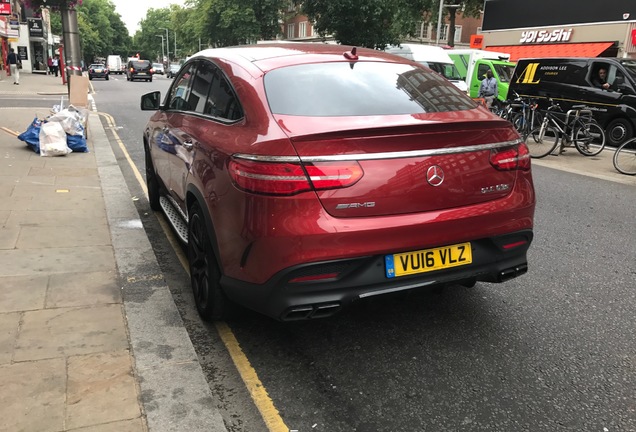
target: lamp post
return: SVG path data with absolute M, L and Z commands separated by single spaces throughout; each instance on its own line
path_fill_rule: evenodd
M 154 35 L 157 37 L 161 37 L 162 43 L 162 57 L 161 62 L 162 64 L 165 60 L 164 39 L 164 35 Z
M 443 8 L 445 7 L 452 10 L 454 14 L 455 13 L 457 9 L 461 7 L 461 5 L 457 5 L 453 4 L 446 5 L 444 4 L 444 0 L 440 0 L 437 28 L 436 35 L 436 45 L 439 45 L 440 39 L 440 33 L 442 20 Z
M 166 53 L 168 64 L 170 61 L 169 42 L 169 36 L 168 29 L 166 28 L 159 28 L 157 29 L 164 30 L 165 30 L 166 34 Z

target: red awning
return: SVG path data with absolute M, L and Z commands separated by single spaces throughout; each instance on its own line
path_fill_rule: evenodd
M 611 42 L 596 42 L 594 43 L 578 43 L 556 44 L 523 45 L 503 46 L 487 46 L 485 50 L 511 54 L 510 61 L 516 61 L 521 58 L 537 58 L 560 57 L 596 57 L 615 43 Z

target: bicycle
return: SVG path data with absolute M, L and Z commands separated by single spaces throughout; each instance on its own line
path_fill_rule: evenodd
M 543 123 L 542 115 L 538 109 L 538 104 L 532 99 L 528 99 L 518 98 L 512 105 L 520 108 L 520 111 L 516 112 L 510 121 L 525 141 L 528 136 L 535 127 L 539 127 Z
M 613 157 L 613 163 L 616 170 L 623 174 L 630 175 L 636 175 L 636 138 L 632 138 L 619 146 L 616 151 Z
M 563 112 L 559 104 L 550 99 L 550 106 L 545 112 L 541 126 L 533 129 L 525 140 L 532 158 L 541 158 L 553 153 L 560 142 L 560 146 L 557 155 L 563 153 L 568 145 L 572 142 L 580 154 L 587 156 L 595 156 L 603 150 L 605 145 L 605 134 L 602 128 L 592 117 L 592 112 L 583 105 L 574 105 L 571 110 L 564 114 L 566 118 L 562 120 L 556 110 Z

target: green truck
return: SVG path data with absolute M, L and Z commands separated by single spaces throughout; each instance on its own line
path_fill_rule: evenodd
M 509 62 L 510 54 L 474 49 L 454 49 L 447 51 L 463 79 L 465 79 L 468 89 L 468 95 L 472 98 L 477 98 L 481 82 L 484 78 L 487 71 L 491 70 L 498 83 L 498 100 L 503 101 L 507 98 L 509 84 L 516 63 Z

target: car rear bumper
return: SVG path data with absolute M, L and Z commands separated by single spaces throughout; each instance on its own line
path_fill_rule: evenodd
M 380 255 L 299 265 L 279 272 L 265 284 L 259 285 L 224 277 L 221 284 L 230 299 L 275 319 L 284 321 L 320 318 L 332 315 L 353 302 L 367 298 L 403 291 L 455 284 L 470 284 L 478 281 L 499 283 L 527 273 L 527 252 L 533 237 L 533 230 L 523 230 L 505 235 L 471 241 L 473 263 L 464 266 L 395 278 L 387 278 L 385 270 L 385 255 Z M 311 281 L 312 277 L 326 274 L 337 275 L 330 279 Z M 508 249 L 503 246 L 513 243 L 519 245 Z

